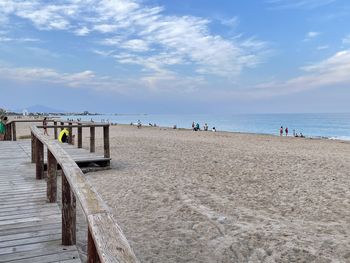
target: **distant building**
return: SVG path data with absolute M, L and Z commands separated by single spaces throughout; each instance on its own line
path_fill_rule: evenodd
M 23 116 L 28 116 L 29 114 L 28 110 L 24 109 L 22 112 Z

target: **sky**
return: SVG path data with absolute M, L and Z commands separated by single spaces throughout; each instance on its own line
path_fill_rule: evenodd
M 85 111 L 111 113 L 289 113 L 318 112 L 350 112 L 350 1 L 345 0 L 175 0 L 28 0 L 0 0 L 0 106 L 10 110 L 21 109 L 34 105 L 43 105 L 56 109 L 68 111 Z

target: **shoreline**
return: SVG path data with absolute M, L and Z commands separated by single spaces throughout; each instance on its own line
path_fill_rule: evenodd
M 237 131 L 217 130 L 216 132 L 210 131 L 212 130 L 205 131 L 201 129 L 200 131 L 194 131 L 190 128 L 182 128 L 182 127 L 174 129 L 172 127 L 164 126 L 156 126 L 142 125 L 142 128 L 158 128 L 168 130 L 180 130 L 197 132 L 214 133 L 222 133 L 237 134 L 248 135 L 267 136 L 278 137 L 289 138 L 302 139 L 321 140 L 340 141 L 346 143 L 350 143 L 350 135 L 348 139 L 347 139 L 335 137 L 318 136 L 314 136 L 296 137 L 291 134 L 292 135 L 284 136 L 286 135 L 281 136 L 277 134 L 267 133 L 248 132 L 242 131 Z M 110 123 L 112 127 L 113 126 L 128 126 L 137 128 L 135 124 L 133 125 L 121 123 Z

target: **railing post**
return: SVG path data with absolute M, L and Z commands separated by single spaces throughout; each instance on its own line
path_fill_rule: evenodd
M 36 162 L 36 138 L 32 132 L 31 134 L 31 162 L 34 163 Z
M 88 228 L 88 249 L 87 254 L 88 257 L 87 262 L 90 263 L 96 263 L 100 262 L 99 258 L 95 245 L 92 235 L 90 231 L 90 228 Z
M 14 142 L 15 140 L 16 142 L 16 123 L 14 120 L 12 123 L 12 132 L 13 136 L 12 134 L 13 138 L 12 136 Z
M 78 143 L 78 148 L 82 148 L 82 127 L 78 127 L 77 129 L 78 135 L 78 139 L 77 137 Z M 83 124 L 79 123 L 77 124 L 80 126 Z
M 104 126 L 103 128 L 104 144 L 104 157 L 106 158 L 110 158 L 110 151 L 109 134 L 109 124 L 108 126 Z
M 54 130 L 54 137 L 56 141 L 58 138 L 58 134 L 57 127 L 55 127 Z M 57 126 L 57 122 L 55 120 L 54 122 L 54 126 Z
M 12 139 L 12 127 L 11 123 L 10 123 L 6 125 L 6 132 L 7 140 L 11 141 Z
M 60 122 L 61 126 L 64 126 L 64 122 Z M 61 131 L 65 128 L 61 127 Z
M 76 243 L 76 199 L 73 192 L 72 193 L 71 188 L 67 179 L 63 171 L 62 173 L 62 245 L 68 246 L 77 244 Z
M 95 127 L 90 127 L 90 152 L 95 152 Z
M 47 201 L 50 203 L 55 203 L 57 200 L 57 162 L 55 158 L 51 152 L 49 151 L 51 150 L 47 150 L 47 197 Z
M 36 159 L 36 179 L 39 180 L 44 178 L 44 146 L 42 142 L 38 139 L 36 137 L 36 155 L 35 153 Z
M 69 127 L 68 130 L 69 134 L 68 139 L 68 144 L 73 144 L 73 132 L 72 127 Z M 69 122 L 69 126 L 72 126 L 72 124 L 73 123 Z

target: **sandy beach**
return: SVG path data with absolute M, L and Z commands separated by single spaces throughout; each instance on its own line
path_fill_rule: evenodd
M 88 173 L 87 177 L 110 207 L 115 217 L 141 262 L 346 262 L 350 262 L 350 230 L 347 226 L 350 222 L 350 143 L 341 141 L 323 140 L 221 132 L 195 132 L 188 130 L 175 130 L 155 127 L 138 129 L 134 126 L 118 125 L 110 128 L 111 144 L 112 170 Z M 97 151 L 102 151 L 102 140 L 97 140 Z M 88 132 L 84 136 L 84 147 L 88 147 Z M 19 128 L 17 133 L 25 133 Z M 97 131 L 97 136 L 101 136 L 101 132 Z

